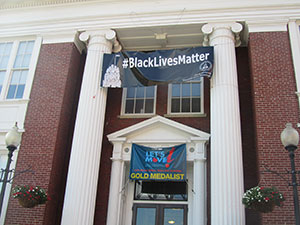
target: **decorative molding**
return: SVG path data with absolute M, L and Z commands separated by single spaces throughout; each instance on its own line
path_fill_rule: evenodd
M 219 37 L 218 30 L 223 30 L 221 29 L 229 30 L 233 33 L 231 35 L 229 32 L 225 33 L 226 32 L 220 31 L 220 32 L 222 36 L 227 36 L 231 39 L 232 35 L 235 40 L 235 46 L 237 47 L 241 45 L 241 42 L 240 33 L 243 29 L 243 26 L 239 23 L 234 23 L 236 22 L 232 23 L 209 23 L 204 25 L 201 29 L 204 34 L 204 38 L 203 45 L 205 46 L 209 46 L 212 41 L 215 37 Z
M 10 9 L 17 8 L 34 7 L 51 5 L 66 4 L 82 2 L 87 2 L 92 0 L 17 0 L 13 1 L 9 0 L 1 0 L 0 3 L 0 9 Z
M 175 4 L 169 0 L 163 1 L 159 3 L 161 7 L 158 8 L 155 4 L 150 1 L 137 1 L 130 4 L 120 1 L 113 1 L 116 4 L 107 4 L 112 1 L 69 0 L 63 1 L 48 1 L 56 3 L 55 7 L 50 5 L 42 7 L 17 8 L 8 10 L 1 10 L 0 17 L 0 37 L 4 37 L 26 35 L 31 35 L 43 32 L 63 32 L 73 29 L 77 31 L 81 31 L 91 29 L 105 29 L 109 28 L 118 29 L 133 27 L 139 28 L 144 27 L 171 25 L 203 24 L 209 21 L 219 22 L 226 21 L 243 21 L 250 24 L 250 32 L 273 31 L 279 30 L 281 31 L 289 18 L 300 19 L 300 5 L 299 1 L 293 0 L 283 2 L 277 1 L 273 1 L 273 3 L 264 3 L 267 1 L 249 1 L 225 3 L 221 2 L 217 5 L 212 2 L 207 2 L 199 6 L 198 2 L 192 0 L 189 4 L 192 10 L 186 10 L 186 5 L 183 1 Z M 277 21 L 281 21 L 279 25 Z M 59 4 L 58 2 L 66 4 Z
M 65 43 L 74 43 L 80 53 L 82 53 L 83 50 L 86 50 L 86 48 L 85 44 L 80 41 L 79 38 L 80 33 L 78 31 L 74 30 L 70 30 L 70 31 L 59 32 L 41 33 L 40 35 L 42 36 L 43 40 L 43 44 Z
M 89 46 L 93 45 L 94 44 L 102 44 L 106 45 L 110 42 L 112 45 L 113 46 L 108 46 L 113 48 L 113 52 L 118 52 L 122 50 L 122 46 L 120 44 L 117 39 L 117 35 L 115 31 L 111 29 L 108 29 L 104 30 L 98 30 L 88 31 L 82 32 L 79 36 L 79 40 L 85 43 Z
M 289 21 L 287 18 L 277 19 L 271 18 L 273 19 L 263 20 L 249 20 L 248 19 L 247 24 L 249 31 L 249 33 L 260 32 L 274 32 L 283 31 L 287 31 L 287 25 Z

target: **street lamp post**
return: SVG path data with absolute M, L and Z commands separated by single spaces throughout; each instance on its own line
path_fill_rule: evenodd
M 282 131 L 281 135 L 281 139 L 282 143 L 287 151 L 289 152 L 289 156 L 291 161 L 291 168 L 293 192 L 294 204 L 295 222 L 296 225 L 300 225 L 299 207 L 299 203 L 297 187 L 298 186 L 296 178 L 297 173 L 295 169 L 294 152 L 297 148 L 297 146 L 299 142 L 299 135 L 297 131 L 293 128 L 291 123 L 286 123 L 286 128 Z
M 17 124 L 6 134 L 5 139 L 6 145 L 9 152 L 8 153 L 8 158 L 5 170 L 2 169 L 2 174 L 4 171 L 4 175 L 2 180 L 2 175 L 0 182 L 2 182 L 2 184 L 0 196 L 0 215 L 1 215 L 4 197 L 5 195 L 6 185 L 9 181 L 8 180 L 8 176 L 11 171 L 10 169 L 10 165 L 12 161 L 13 152 L 16 150 L 20 143 L 21 139 L 21 135 L 18 131 L 18 129 Z

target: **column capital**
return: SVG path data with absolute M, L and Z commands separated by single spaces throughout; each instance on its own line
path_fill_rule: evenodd
M 203 25 L 201 29 L 204 34 L 204 38 L 203 45 L 206 46 L 211 45 L 215 45 L 214 39 L 218 38 L 219 37 L 226 37 L 230 39 L 235 42 L 235 46 L 238 47 L 241 43 L 240 36 L 240 32 L 241 32 L 243 28 L 242 24 L 234 22 L 235 23 L 210 23 Z
M 88 48 L 93 45 L 106 45 L 110 48 L 112 48 L 113 52 L 118 52 L 122 50 L 122 46 L 120 44 L 117 39 L 116 31 L 109 29 L 106 30 L 98 30 L 86 31 L 82 32 L 79 36 L 79 39 L 86 44 Z

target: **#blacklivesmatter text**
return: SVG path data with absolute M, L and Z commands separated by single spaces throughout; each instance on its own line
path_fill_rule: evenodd
M 152 58 L 153 57 L 149 57 L 146 59 L 140 59 L 136 57 L 131 57 L 123 59 L 123 61 L 122 65 L 124 69 L 128 68 L 149 68 L 167 66 L 174 66 L 184 64 L 189 64 L 201 62 L 207 60 L 210 54 L 211 53 L 204 53 L 200 54 L 197 53 L 190 55 L 179 55 L 175 57 L 171 57 L 167 58 L 161 56 Z

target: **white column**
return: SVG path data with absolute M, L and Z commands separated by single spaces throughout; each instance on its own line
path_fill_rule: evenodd
M 108 206 L 107 221 L 106 225 L 117 225 L 119 224 L 121 200 L 121 196 L 123 171 L 124 163 L 122 159 L 122 144 L 125 140 L 119 140 L 118 142 L 114 141 L 113 140 L 114 147 L 112 160 L 111 177 L 110 183 L 109 200 Z
M 194 192 L 193 199 L 193 224 L 201 225 L 205 225 L 207 220 L 206 219 L 206 165 L 205 150 L 205 146 L 204 142 L 200 143 L 196 143 L 196 147 L 195 145 L 196 150 L 195 154 L 193 172 L 194 176 L 193 177 L 193 188 Z
M 61 224 L 66 225 L 92 225 L 94 221 L 94 216 L 100 160 L 105 112 L 106 106 L 107 90 L 100 87 L 100 82 L 103 57 L 103 53 L 111 53 L 112 49 L 112 44 L 115 38 L 115 32 L 111 30 L 100 30 L 102 31 L 85 32 L 80 35 L 80 40 L 87 42 L 87 55 L 80 95 L 72 146 L 67 181 L 62 220 Z
M 207 24 L 203 26 L 202 31 L 207 35 L 210 46 L 214 46 L 214 73 L 211 82 L 211 153 L 211 225 L 241 225 L 245 224 L 245 215 L 244 208 L 242 204 L 242 198 L 244 190 L 242 154 L 240 115 L 239 99 L 236 62 L 235 45 L 240 45 L 239 33 L 242 29 L 242 25 L 238 23 L 230 24 Z

